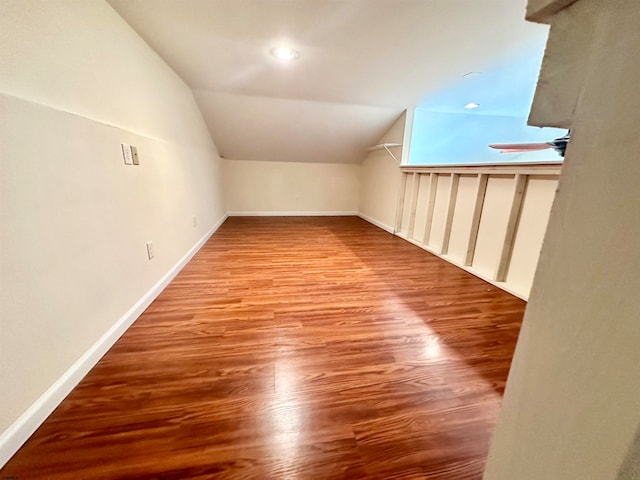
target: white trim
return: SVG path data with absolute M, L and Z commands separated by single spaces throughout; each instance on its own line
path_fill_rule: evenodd
M 366 221 L 372 224 L 377 227 L 382 229 L 388 232 L 393 234 L 394 233 L 394 229 L 392 227 L 385 224 L 376 220 L 371 217 L 360 212 L 356 215 Z
M 142 298 L 141 298 L 92 346 L 65 372 L 6 430 L 0 436 L 0 468 L 6 464 L 9 460 L 74 388 L 133 323 L 156 298 L 206 242 L 217 230 L 227 218 L 226 213 Z
M 245 211 L 241 212 L 228 212 L 228 216 L 357 216 L 359 212 L 353 211 L 256 211 L 250 212 Z
M 461 265 L 449 256 L 441 255 L 435 250 L 427 246 L 422 244 L 418 241 L 407 237 L 405 233 L 397 232 L 395 235 L 412 244 L 419 247 L 428 252 L 475 276 L 505 291 L 510 294 L 515 296 L 525 301 L 528 301 L 528 296 L 522 294 L 511 289 L 506 286 L 505 282 L 498 282 L 474 270 L 470 267 Z
M 451 174 L 456 173 L 464 175 L 492 174 L 499 175 L 514 175 L 519 174 L 530 175 L 559 176 L 562 169 L 562 162 L 509 162 L 511 163 L 498 164 L 490 163 L 438 165 L 402 165 L 400 169 L 405 173 L 438 173 Z

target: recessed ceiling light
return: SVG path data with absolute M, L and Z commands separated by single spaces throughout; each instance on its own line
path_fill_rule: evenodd
M 467 104 L 463 107 L 466 109 L 474 109 L 479 107 L 479 104 L 477 103 L 472 102 Z
M 272 49 L 271 50 L 271 54 L 275 57 L 282 60 L 291 60 L 299 58 L 299 54 L 297 51 L 287 47 L 277 47 Z

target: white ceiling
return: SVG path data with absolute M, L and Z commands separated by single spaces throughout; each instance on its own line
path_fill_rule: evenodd
M 375 143 L 405 109 L 412 109 L 426 96 L 469 72 L 487 70 L 496 58 L 517 50 L 546 34 L 547 27 L 524 22 L 525 0 L 108 0 L 113 7 L 190 86 L 221 154 L 232 159 L 323 162 L 359 162 L 364 158 L 366 147 Z M 300 51 L 300 58 L 287 64 L 269 55 L 271 47 L 286 44 Z

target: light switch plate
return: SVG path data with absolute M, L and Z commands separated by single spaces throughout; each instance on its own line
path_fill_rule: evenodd
M 125 165 L 131 165 L 133 164 L 133 160 L 131 146 L 127 144 L 121 144 L 124 161 Z
M 130 148 L 132 156 L 133 164 L 135 165 L 139 165 L 139 160 L 137 148 L 138 147 L 132 146 Z

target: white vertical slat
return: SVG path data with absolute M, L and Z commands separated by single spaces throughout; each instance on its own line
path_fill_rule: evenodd
M 403 172 L 402 171 L 401 178 L 399 184 L 397 205 L 396 212 L 396 219 L 395 223 L 394 234 L 400 232 L 402 227 L 402 221 L 404 209 L 405 194 L 408 174 Z
M 526 187 L 528 176 L 521 174 L 516 174 L 514 181 L 514 188 L 512 202 L 500 258 L 494 280 L 498 282 L 505 281 L 513 250 L 515 236 L 522 208 L 524 195 Z
M 481 216 L 485 197 L 488 179 L 488 174 L 478 174 L 478 180 L 475 203 L 470 230 L 469 240 L 466 254 L 464 262 L 464 266 L 471 266 L 473 261 L 479 229 Z
M 407 238 L 412 238 L 415 227 L 415 221 L 417 205 L 419 191 L 420 181 L 420 173 L 415 172 L 417 173 L 413 173 L 412 180 L 411 198 L 410 203 L 409 224 L 407 234 Z
M 456 203 L 459 180 L 459 174 L 452 174 L 451 176 L 449 188 L 449 193 L 447 201 L 447 213 L 442 245 L 440 253 L 441 255 L 445 255 L 448 253 L 448 249 Z
M 432 223 L 434 211 L 438 179 L 438 173 L 431 173 L 430 175 L 429 190 L 427 206 L 427 212 L 425 221 L 425 225 L 424 236 L 422 244 L 427 246 L 430 236 Z

